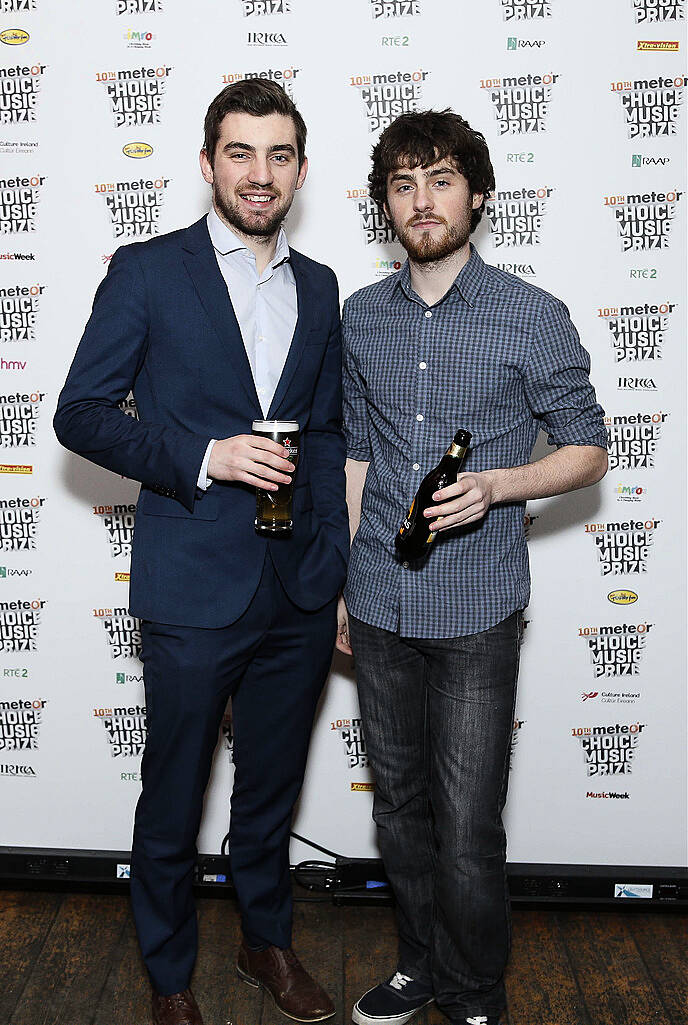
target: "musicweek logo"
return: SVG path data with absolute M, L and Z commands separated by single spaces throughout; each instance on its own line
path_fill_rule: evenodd
M 503 20 L 507 22 L 513 20 L 519 21 L 532 20 L 544 20 L 552 18 L 552 11 L 551 0 L 500 0 Z
M 359 218 L 360 227 L 366 244 L 376 243 L 380 244 L 397 242 L 398 238 L 375 201 L 370 197 L 368 187 L 346 189 L 347 198 L 354 202 Z
M 36 549 L 37 530 L 45 498 L 36 496 L 30 498 L 19 496 L 0 499 L 0 550 L 4 552 L 15 551 L 27 551 Z
M 131 616 L 126 608 L 119 607 L 111 608 L 94 608 L 91 615 L 102 622 L 106 636 L 109 650 L 112 659 L 125 658 L 138 658 L 141 650 L 141 638 L 140 621 L 137 617 Z
M 688 80 L 684 75 L 672 77 L 619 81 L 611 82 L 611 91 L 619 95 L 626 119 L 628 139 L 669 137 L 677 134 L 680 112 L 685 100 L 685 87 Z
M 669 414 L 660 411 L 653 413 L 642 413 L 605 416 L 604 421 L 608 436 L 609 469 L 646 469 L 654 467 L 658 441 L 662 436 L 662 428 Z
M 523 187 L 518 189 L 498 191 L 486 201 L 486 213 L 489 222 L 492 242 L 495 248 L 519 246 L 533 246 L 541 244 L 541 233 L 547 209 L 547 203 L 554 191 L 552 187 L 543 187 L 535 188 Z
M 358 90 L 363 103 L 369 132 L 374 132 L 385 128 L 399 115 L 419 110 L 423 92 L 423 86 L 430 73 L 421 69 L 408 72 L 400 71 L 382 74 L 351 75 L 348 83 Z
M 165 191 L 172 179 L 166 178 L 158 178 L 119 182 L 101 183 L 94 186 L 95 192 L 104 197 L 111 221 L 114 238 L 151 237 L 159 233 L 159 222 L 165 198 Z
M 676 308 L 677 303 L 663 302 L 621 306 L 607 306 L 598 308 L 597 315 L 606 323 L 611 335 L 611 343 L 616 363 L 626 361 L 631 362 L 656 361 L 663 357 L 663 347 L 666 340 L 671 318 Z
M 136 504 L 97 504 L 92 507 L 93 514 L 101 518 L 106 530 L 111 557 L 130 557 L 135 523 Z
M 647 560 L 654 542 L 654 534 L 662 521 L 658 519 L 650 519 L 600 523 L 589 523 L 584 526 L 585 533 L 592 535 L 599 555 L 599 562 L 602 576 L 612 575 L 643 574 L 647 572 Z
M 35 232 L 36 228 L 37 209 L 46 177 L 41 175 L 34 175 L 29 177 L 14 177 L 0 180 L 0 234 Z M 15 260 L 18 255 L 14 254 Z
M 606 775 L 631 774 L 640 736 L 647 724 L 636 722 L 629 724 L 619 724 L 578 727 L 571 730 L 571 735 L 579 740 L 583 752 L 587 776 Z
M 611 208 L 618 230 L 622 251 L 643 251 L 668 248 L 671 238 L 672 222 L 676 216 L 679 202 L 684 193 L 679 190 L 671 190 L 667 192 L 652 191 L 647 193 L 610 196 L 604 196 L 604 206 Z
M 342 718 L 330 722 L 330 730 L 338 734 L 343 745 L 348 767 L 350 769 L 367 767 L 369 763 L 367 754 L 365 737 L 361 718 Z
M 499 135 L 531 134 L 544 132 L 555 85 L 561 76 L 557 73 L 549 72 L 542 74 L 533 74 L 480 79 L 480 88 L 486 90 L 492 102 Z
M 97 82 L 102 84 L 109 100 L 115 127 L 153 125 L 160 124 L 163 102 L 166 93 L 168 77 L 174 68 L 164 65 L 154 68 L 145 66 L 135 69 L 124 69 L 115 71 L 97 72 L 95 76 Z
M 16 284 L 11 286 L 0 288 L 0 342 L 19 342 L 35 340 L 35 327 L 42 294 L 45 290 L 45 286 L 37 284 L 28 286 Z
M 38 63 L 31 65 L 21 65 L 0 68 L 0 124 L 19 124 L 32 123 L 37 120 L 37 106 L 42 84 L 42 77 L 48 65 Z
M 579 627 L 578 636 L 582 638 L 590 653 L 590 659 L 593 669 L 593 678 L 620 676 L 639 676 L 639 667 L 645 653 L 648 637 L 655 624 L 644 622 L 636 624 L 628 623 Z

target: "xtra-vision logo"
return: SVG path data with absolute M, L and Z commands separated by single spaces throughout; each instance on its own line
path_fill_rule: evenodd
M 683 21 L 685 17 L 685 0 L 632 0 L 635 16 L 635 22 L 645 24 Z
M 109 99 L 115 127 L 151 125 L 159 124 L 161 120 L 161 112 L 167 86 L 167 80 L 173 68 L 166 66 L 161 66 L 156 68 L 142 67 L 137 69 L 102 72 L 96 73 L 96 81 L 104 85 L 106 93 Z
M 0 395 L 0 448 L 36 446 L 36 430 L 42 402 L 46 393 L 40 392 L 31 393 L 17 393 L 5 395 Z
M 369 763 L 366 748 L 365 736 L 360 718 L 345 719 L 333 720 L 330 725 L 331 731 L 338 733 L 343 745 L 349 769 L 367 767 Z
M 430 73 L 421 69 L 411 72 L 398 71 L 394 73 L 350 76 L 350 85 L 358 89 L 364 105 L 369 131 L 374 132 L 385 128 L 399 115 L 418 110 L 424 83 Z
M 666 340 L 671 316 L 676 308 L 676 303 L 646 303 L 633 306 L 598 308 L 598 316 L 606 322 L 611 335 L 611 343 L 616 362 L 626 361 L 631 362 L 652 361 L 661 359 L 663 346 Z
M 647 559 L 654 542 L 654 534 L 662 520 L 646 519 L 644 520 L 585 524 L 585 533 L 592 535 L 598 552 L 602 576 L 647 573 Z
M 17 600 L 10 602 L 0 602 L 0 651 L 6 652 L 31 651 L 37 650 L 37 642 L 42 610 L 46 603 L 42 600 L 36 600 L 28 601 Z
M 632 774 L 633 764 L 641 732 L 646 728 L 644 723 L 618 724 L 613 725 L 573 728 L 571 732 L 580 742 L 584 755 L 587 775 Z
M 27 551 L 36 549 L 36 535 L 42 507 L 46 499 L 36 496 L 31 498 L 19 497 L 0 499 L 0 550 L 5 552 L 12 551 Z
M 672 222 L 676 216 L 678 203 L 683 195 L 681 191 L 674 190 L 666 193 L 658 192 L 604 197 L 604 205 L 613 209 L 623 252 L 642 251 L 668 248 L 672 229 Z
M 639 674 L 639 665 L 643 658 L 648 637 L 653 625 L 647 622 L 636 624 L 620 624 L 585 627 L 579 629 L 578 633 L 583 639 L 589 649 L 594 678 L 625 676 L 635 676 Z
M 503 20 L 507 22 L 513 20 L 519 21 L 548 19 L 552 17 L 551 0 L 515 0 L 501 0 L 501 4 Z
M 620 95 L 622 106 L 625 112 L 628 135 L 629 139 L 642 138 L 670 137 L 677 134 L 680 111 L 685 97 L 686 76 L 678 76 L 673 78 L 661 77 L 650 80 L 620 81 L 611 83 L 611 90 Z
M 391 243 L 398 240 L 392 228 L 375 202 L 370 196 L 366 187 L 347 189 L 347 198 L 354 202 L 359 216 L 359 222 L 366 244 L 377 243 Z
M 541 231 L 547 208 L 547 201 L 553 193 L 554 188 L 544 187 L 536 188 L 524 188 L 496 192 L 494 196 L 486 201 L 486 211 L 489 222 L 493 245 L 497 248 L 504 246 L 539 245 L 541 241 Z
M 654 467 L 657 444 L 662 434 L 662 426 L 666 420 L 668 414 L 660 411 L 655 413 L 624 415 L 604 418 L 608 439 L 609 468 L 613 470 L 618 469 L 637 469 Z
M 40 302 L 40 298 L 45 290 L 45 286 L 36 284 L 29 286 L 16 285 L 0 288 L 0 342 L 18 342 L 35 340 L 35 328 Z
M 8 68 L 0 68 L 0 124 L 20 124 L 36 122 L 37 117 L 37 104 L 46 65 L 36 64 L 29 66 L 18 65 Z
M 107 638 L 110 654 L 113 659 L 122 658 L 138 658 L 141 650 L 141 639 L 140 620 L 130 615 L 126 608 L 99 608 L 93 610 L 93 616 L 101 620 Z
M 165 178 L 154 179 L 142 179 L 130 182 L 102 183 L 95 186 L 96 193 L 103 195 L 110 215 L 114 238 L 131 237 L 149 237 L 158 234 L 160 217 L 166 190 L 171 179 Z
M 488 92 L 494 108 L 499 134 L 523 134 L 544 132 L 553 90 L 560 75 L 553 73 L 547 73 L 542 75 L 528 74 L 528 75 L 481 79 L 480 86 Z
M 130 556 L 135 522 L 136 504 L 121 504 L 119 505 L 96 505 L 92 506 L 94 515 L 101 517 L 107 533 L 111 557 Z
M 46 180 L 45 176 L 36 175 L 29 177 L 16 177 L 0 180 L 0 234 L 34 232 L 36 228 L 36 219 L 41 190 Z
M 112 757 L 133 756 L 139 756 L 142 752 L 145 745 L 146 735 L 146 710 L 145 706 L 136 705 L 127 707 L 99 708 L 93 708 L 93 715 L 102 721 Z
M 0 750 L 34 750 L 38 748 L 39 736 L 43 710 L 47 701 L 41 699 L 27 700 L 20 699 L 0 701 Z

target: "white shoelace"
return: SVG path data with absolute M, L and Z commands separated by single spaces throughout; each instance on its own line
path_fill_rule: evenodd
M 413 981 L 411 977 L 406 976 L 399 972 L 396 972 L 394 976 L 390 981 L 389 985 L 397 990 L 402 991 L 406 984 Z M 485 1025 L 485 1023 L 481 1023 L 481 1025 Z

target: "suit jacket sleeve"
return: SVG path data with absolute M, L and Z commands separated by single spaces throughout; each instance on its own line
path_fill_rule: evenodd
M 114 472 L 139 481 L 159 492 L 176 498 L 192 511 L 199 471 L 210 438 L 175 426 L 141 422 L 125 414 L 117 405 L 134 387 L 138 375 L 143 371 L 147 348 L 149 319 L 145 277 L 134 245 L 121 248 L 113 255 L 107 274 L 97 290 L 91 314 L 59 398 L 54 421 L 55 433 L 63 445 L 87 459 Z
M 342 424 L 342 365 L 340 319 L 337 279 L 330 270 L 329 288 L 332 300 L 328 303 L 329 329 L 327 349 L 316 384 L 308 430 L 308 452 L 311 486 L 314 508 L 321 522 L 329 532 L 335 545 L 347 563 L 349 554 L 349 531 L 345 492 L 345 476 L 344 469 L 346 450 Z

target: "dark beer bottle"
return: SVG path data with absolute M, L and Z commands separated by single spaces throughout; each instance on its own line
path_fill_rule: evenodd
M 420 484 L 407 515 L 402 524 L 395 538 L 395 548 L 399 556 L 407 560 L 418 559 L 427 553 L 436 536 L 429 528 L 429 521 L 423 514 L 426 509 L 435 504 L 432 497 L 435 492 L 456 482 L 462 463 L 471 440 L 471 435 L 467 430 L 459 429 L 445 454 L 437 466 L 428 473 Z

